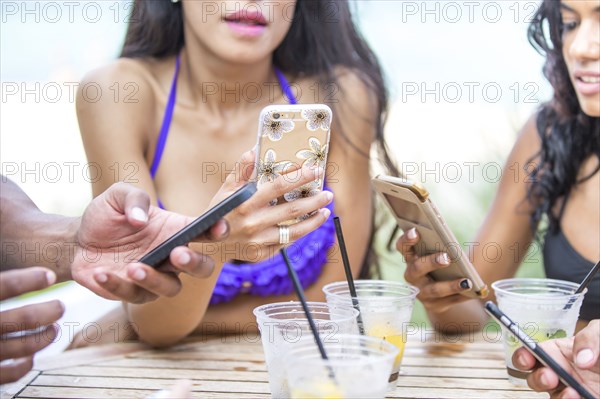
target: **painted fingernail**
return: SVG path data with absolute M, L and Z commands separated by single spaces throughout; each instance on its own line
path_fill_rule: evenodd
M 184 265 L 186 265 L 191 261 L 191 257 L 186 251 L 179 256 L 179 262 Z
M 142 222 L 147 222 L 148 218 L 148 216 L 144 210 L 138 207 L 134 207 L 131 211 L 131 217 L 136 220 Z
M 100 283 L 106 283 L 108 281 L 108 277 L 105 273 L 101 273 L 96 275 L 96 280 Z
M 329 192 L 330 191 L 325 191 L 325 195 L 327 200 L 329 201 L 327 202 L 331 202 L 333 199 L 333 193 Z
M 138 281 L 141 281 L 145 279 L 146 277 L 146 273 L 143 269 L 139 268 L 140 269 L 136 269 L 132 276 L 132 278 Z
M 465 290 L 470 289 L 471 287 L 471 283 L 469 279 L 463 279 L 460 283 L 460 287 Z
M 331 214 L 331 211 L 329 209 L 325 208 L 324 208 L 321 210 L 325 218 L 328 219 Z
M 57 278 L 55 273 L 50 271 L 49 271 L 47 272 L 46 273 L 46 277 L 48 285 L 53 285 L 56 281 Z
M 417 233 L 415 228 L 413 226 L 407 233 L 407 238 L 412 240 L 413 239 L 417 238 Z
M 576 364 L 580 366 L 584 366 L 586 365 L 593 360 L 594 356 L 593 350 L 589 349 L 583 349 L 578 352 L 576 358 Z
M 450 264 L 450 260 L 447 254 L 445 253 L 441 253 L 443 254 L 438 255 L 436 259 L 436 261 L 438 264 L 446 266 Z

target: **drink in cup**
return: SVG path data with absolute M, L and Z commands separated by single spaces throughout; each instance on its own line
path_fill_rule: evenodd
M 586 290 L 579 294 L 574 294 L 579 284 L 560 280 L 535 278 L 515 278 L 500 280 L 492 284 L 497 300 L 499 308 L 518 325 L 525 332 L 538 342 L 550 339 L 569 337 L 573 335 L 579 315 L 579 312 Z M 513 384 L 525 386 L 528 373 L 519 370 L 512 364 L 512 355 L 521 345 L 514 335 L 503 328 L 503 341 L 508 378 Z
M 389 377 L 389 390 L 395 390 L 406 340 L 406 326 L 410 321 L 415 298 L 419 291 L 416 287 L 403 283 L 398 282 L 375 280 L 356 280 L 355 285 L 357 297 L 351 298 L 348 282 L 336 282 L 326 285 L 323 290 L 330 305 L 351 306 L 355 300 L 360 311 L 360 315 L 365 335 L 380 338 L 396 346 L 399 350 Z
M 285 369 L 292 398 L 328 398 L 332 399 L 367 398 L 384 398 L 388 385 L 388 375 L 399 352 L 397 347 L 381 339 L 367 336 L 338 334 L 335 339 L 323 344 L 328 360 L 323 360 L 313 337 L 305 337 L 287 352 L 285 360 Z
M 290 397 L 283 364 L 283 358 L 287 351 L 299 342 L 304 337 L 314 338 L 303 309 L 301 302 L 291 301 L 263 305 L 253 309 L 255 314 L 260 332 L 269 376 L 269 384 L 273 398 Z M 334 307 L 322 302 L 308 302 L 308 306 L 322 341 L 325 343 L 336 340 L 338 335 L 343 333 L 350 334 L 358 332 L 356 321 L 358 311 L 350 306 L 338 306 Z

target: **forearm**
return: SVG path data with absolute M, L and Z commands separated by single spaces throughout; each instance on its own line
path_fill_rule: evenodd
M 17 185 L 2 176 L 0 194 L 1 198 L 0 207 L 0 236 L 1 270 L 5 270 L 35 266 L 43 266 L 55 271 L 58 282 L 71 279 L 70 265 L 76 250 L 76 236 L 79 225 L 81 219 L 48 214 L 41 211 Z
M 148 344 L 158 347 L 168 346 L 176 343 L 191 333 L 199 324 L 206 312 L 217 280 L 223 265 L 218 256 L 214 254 L 215 267 L 211 276 L 207 278 L 195 278 L 184 274 L 180 275 L 182 290 L 175 297 L 161 297 L 154 301 L 144 304 L 125 304 L 129 321 L 133 323 L 139 338 Z M 191 244 L 190 246 L 196 251 L 201 252 L 199 245 Z

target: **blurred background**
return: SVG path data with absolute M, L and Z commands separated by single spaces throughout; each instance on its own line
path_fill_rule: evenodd
M 502 167 L 521 126 L 542 102 L 550 98 L 551 91 L 541 72 L 543 60 L 526 41 L 526 29 L 539 1 L 440 1 L 364 0 L 351 2 L 356 21 L 384 67 L 392 100 L 386 133 L 389 146 L 405 174 L 425 185 L 460 242 L 464 244 L 472 240 L 493 197 Z M 20 185 L 43 211 L 79 216 L 91 198 L 90 182 L 96 171 L 87 165 L 77 125 L 74 100 L 77 84 L 85 73 L 116 58 L 121 48 L 131 7 L 131 1 L 4 1 L 0 2 L 0 79 L 2 84 L 0 110 L 0 154 L 1 172 Z M 58 297 L 67 304 L 60 343 L 44 353 L 51 353 L 68 344 L 70 331 L 84 327 L 119 304 L 99 299 L 76 284 L 66 284 L 27 301 Z M 385 278 L 401 280 L 404 268 L 401 257 L 384 249 L 394 224 L 380 211 L 379 218 L 383 224 L 376 243 L 383 260 L 382 273 Z M 519 273 L 538 276 L 541 269 L 535 249 Z M 422 309 L 417 308 L 414 321 L 425 321 Z M 13 301 L 1 307 L 15 306 Z

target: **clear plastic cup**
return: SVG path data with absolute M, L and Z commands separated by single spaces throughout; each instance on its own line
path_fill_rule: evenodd
M 353 299 L 358 303 L 361 319 L 365 334 L 369 336 L 383 339 L 395 345 L 399 350 L 390 376 L 388 389 L 393 391 L 396 387 L 406 340 L 406 326 L 410 321 L 416 296 L 419 291 L 415 286 L 399 282 L 376 280 L 356 280 L 355 285 L 357 297 L 351 298 L 347 281 L 330 283 L 323 287 L 327 302 L 333 306 L 353 306 Z
M 347 335 L 339 334 L 336 339 L 323 343 L 328 360 L 323 360 L 314 339 L 310 337 L 305 338 L 288 351 L 285 360 L 285 369 L 292 398 L 383 398 L 387 392 L 389 375 L 399 351 L 397 347 L 379 338 L 357 335 Z
M 268 371 L 270 390 L 274 398 L 289 398 L 289 392 L 285 375 L 283 360 L 284 354 L 304 337 L 313 337 L 301 303 L 294 301 L 262 305 L 253 310 L 261 336 Z M 356 320 L 359 312 L 350 306 L 338 306 L 334 307 L 322 302 L 308 302 L 309 309 L 323 343 L 336 342 L 338 334 L 358 334 Z
M 555 338 L 572 337 L 579 316 L 579 312 L 586 290 L 579 294 L 574 294 L 579 284 L 560 280 L 537 278 L 514 278 L 496 281 L 492 284 L 499 308 L 525 332 L 539 342 Z M 528 373 L 519 370 L 512 364 L 512 356 L 515 350 L 522 346 L 515 336 L 503 327 L 503 341 L 508 378 L 514 385 L 525 386 Z

